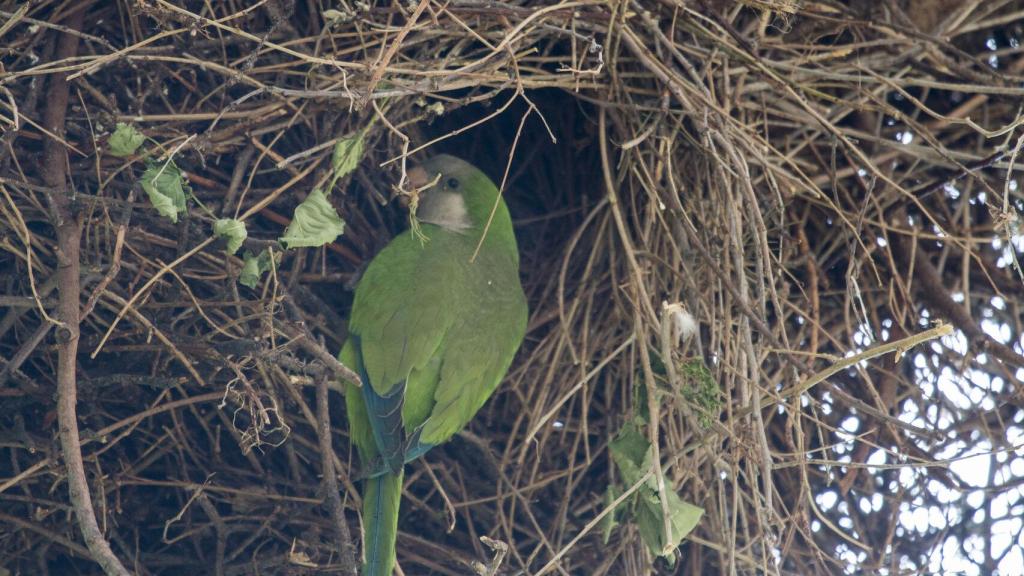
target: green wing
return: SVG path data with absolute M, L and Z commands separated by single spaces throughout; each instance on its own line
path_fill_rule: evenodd
M 386 395 L 405 381 L 413 370 L 425 367 L 437 351 L 445 334 L 453 321 L 457 299 L 451 297 L 449 282 L 444 279 L 458 272 L 448 259 L 431 257 L 434 251 L 426 251 L 417 239 L 407 232 L 397 237 L 375 257 L 359 283 L 352 309 L 349 330 L 360 339 L 362 364 L 373 388 L 378 394 Z
M 407 233 L 399 236 L 374 258 L 357 287 L 349 328 L 351 336 L 342 352 L 343 360 L 351 362 L 363 376 L 364 388 L 349 387 L 347 401 L 353 437 L 364 456 L 382 455 L 391 471 L 396 471 L 404 461 L 405 432 L 418 426 L 428 415 L 439 372 L 439 349 L 453 320 L 453 307 L 456 302 L 446 292 L 446 284 L 437 278 L 450 277 L 454 272 L 450 263 L 436 262 L 417 240 Z

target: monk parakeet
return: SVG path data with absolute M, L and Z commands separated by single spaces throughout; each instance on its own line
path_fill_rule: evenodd
M 365 576 L 390 576 L 395 562 L 395 543 L 404 465 L 452 437 L 467 424 L 503 379 L 525 334 L 528 309 L 519 277 L 519 257 L 510 215 L 493 182 L 480 170 L 456 157 L 440 155 L 409 171 L 410 180 L 415 186 L 432 184 L 420 193 L 416 214 L 421 234 L 406 231 L 392 240 L 370 263 L 356 289 L 349 327 L 350 337 L 340 353 L 340 360 L 360 373 L 363 386 L 347 385 L 346 402 L 351 437 L 357 448 L 367 478 L 363 498 Z

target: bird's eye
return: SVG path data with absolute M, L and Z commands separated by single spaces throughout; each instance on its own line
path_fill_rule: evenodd
M 458 189 L 458 188 L 460 184 L 458 180 L 454 178 L 449 178 L 446 182 L 446 186 L 450 189 Z

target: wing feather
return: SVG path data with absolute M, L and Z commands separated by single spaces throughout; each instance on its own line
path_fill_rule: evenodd
M 361 358 L 371 385 L 379 395 L 386 396 L 394 387 L 403 384 L 412 371 L 425 367 L 440 346 L 445 333 L 451 325 L 453 302 L 446 290 L 445 273 L 443 259 L 431 258 L 417 239 L 406 233 L 397 237 L 374 259 L 361 280 L 357 289 L 349 328 L 361 341 Z

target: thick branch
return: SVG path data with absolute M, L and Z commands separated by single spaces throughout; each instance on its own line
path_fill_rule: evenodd
M 76 369 L 80 316 L 80 243 L 82 225 L 75 212 L 67 183 L 67 158 L 63 144 L 55 138 L 45 140 L 42 177 L 50 193 L 49 199 L 57 231 L 58 249 L 57 285 L 59 292 L 58 312 L 62 325 L 58 330 L 59 353 L 57 378 L 59 435 L 66 468 L 70 500 L 88 550 L 107 575 L 128 576 L 128 572 L 114 554 L 99 528 L 93 507 L 82 456 L 76 411 L 77 395 Z M 66 73 L 58 73 L 51 76 L 44 122 L 50 133 L 61 136 L 64 132 L 69 90 Z M 56 62 L 76 56 L 79 39 L 77 35 L 62 33 L 55 57 Z M 84 5 L 70 15 L 66 24 L 70 30 L 81 31 L 85 9 Z
M 358 568 L 355 558 L 355 550 L 353 545 L 350 531 L 345 517 L 343 504 L 339 492 L 334 465 L 332 444 L 330 428 L 330 415 L 327 383 L 324 375 L 317 378 L 317 393 L 316 398 L 318 427 L 317 431 L 321 456 L 323 478 L 322 485 L 336 529 L 336 542 L 340 559 L 340 563 L 344 574 L 356 576 Z

